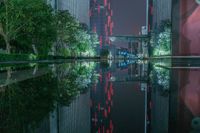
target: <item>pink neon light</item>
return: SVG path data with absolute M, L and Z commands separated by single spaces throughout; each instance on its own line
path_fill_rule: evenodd
M 95 32 L 96 34 L 97 30 L 95 25 L 93 28 L 93 32 Z
M 102 47 L 103 39 L 102 41 L 102 36 L 100 36 L 99 39 L 100 47 Z
M 100 5 L 98 5 L 98 14 L 100 14 L 100 12 L 101 8 L 100 10 Z
M 104 6 L 107 6 L 107 0 L 104 0 Z

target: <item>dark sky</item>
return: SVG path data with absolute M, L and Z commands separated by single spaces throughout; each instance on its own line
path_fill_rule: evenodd
M 138 34 L 141 28 L 141 26 L 145 25 L 146 11 L 146 0 L 112 0 L 113 16 L 114 24 L 114 28 L 113 33 L 116 35 L 123 35 Z

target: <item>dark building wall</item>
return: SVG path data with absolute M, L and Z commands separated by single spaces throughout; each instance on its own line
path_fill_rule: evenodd
M 141 91 L 140 90 L 139 82 L 123 82 L 119 83 L 115 82 L 113 85 L 114 90 L 115 94 L 113 97 L 112 117 L 114 126 L 114 133 L 144 133 L 145 121 L 145 116 L 144 101 L 145 103 L 144 93 Z

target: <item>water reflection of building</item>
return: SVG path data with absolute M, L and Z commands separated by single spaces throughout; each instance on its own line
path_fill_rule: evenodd
M 147 95 L 148 93 L 147 100 L 147 121 L 150 123 L 148 127 L 146 128 L 149 130 L 153 133 L 167 133 L 169 132 L 169 128 L 170 114 L 169 116 L 170 110 L 170 101 L 169 88 L 165 88 L 164 90 L 164 87 L 169 86 L 169 82 L 167 77 L 170 77 L 170 70 L 161 68 L 158 68 L 154 66 L 152 70 L 151 71 L 151 81 L 153 82 L 148 83 L 148 88 Z
M 100 72 L 99 82 L 91 91 L 91 118 L 92 116 L 91 123 L 92 125 L 91 130 L 92 132 L 96 132 L 100 133 L 107 132 L 112 133 L 114 128 L 113 122 L 111 118 L 111 114 L 113 103 L 112 98 L 114 94 L 114 92 L 112 82 L 109 82 L 109 81 L 111 77 L 111 73 L 102 71 L 103 72 Z
M 92 128 L 91 132 L 96 132 L 100 133 L 107 132 L 113 133 L 112 132 L 118 133 L 125 132 L 145 132 L 145 127 L 144 125 L 145 121 L 144 112 L 145 114 L 144 99 L 144 92 L 140 90 L 140 79 L 136 77 L 138 71 L 133 70 L 138 67 L 134 63 L 131 68 L 129 67 L 121 69 L 122 68 L 115 68 L 115 71 L 107 69 L 102 69 L 100 72 L 99 82 L 91 91 L 91 106 Z
M 90 91 L 89 91 L 85 94 L 83 94 L 78 97 L 77 98 L 77 99 L 72 102 L 69 107 L 61 107 L 59 110 L 59 129 L 60 133 L 82 133 L 80 132 L 86 133 L 90 133 L 90 118 L 91 120 L 90 113 Z
M 152 132 L 159 133 L 168 133 L 169 123 L 169 96 L 164 96 L 160 93 L 159 89 L 161 88 L 153 88 L 152 92 L 151 93 L 151 103 L 150 103 L 152 107 L 151 110 L 151 124 Z
M 49 114 L 49 116 L 44 119 L 40 124 L 40 128 L 36 129 L 35 133 L 89 133 L 91 132 L 91 128 L 90 119 L 91 119 L 90 114 L 90 91 L 89 91 L 85 94 L 83 94 L 78 97 L 72 101 L 72 103 L 68 106 L 61 106 L 57 105 L 57 106 L 53 112 Z
M 158 84 L 157 85 L 153 85 L 153 89 L 151 84 L 150 83 L 149 89 L 151 93 L 148 94 L 148 116 L 150 116 L 149 122 L 151 123 L 151 127 L 148 128 L 153 132 L 160 133 L 167 132 L 165 133 L 177 132 L 186 133 L 190 132 L 195 133 L 199 133 L 200 129 L 200 118 L 199 120 L 200 112 L 200 107 L 199 103 L 200 99 L 199 82 L 200 77 L 198 73 L 200 73 L 200 71 L 198 70 L 194 70 L 190 69 L 186 70 L 180 69 L 174 69 L 170 70 L 166 69 L 164 70 L 170 72 L 170 84 L 169 89 L 163 91 L 163 86 Z M 166 74 L 165 77 L 167 76 Z

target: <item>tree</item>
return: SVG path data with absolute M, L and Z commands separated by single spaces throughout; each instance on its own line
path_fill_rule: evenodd
M 15 38 L 16 38 L 17 34 L 19 33 L 19 29 L 22 28 L 22 21 L 21 23 L 20 19 L 22 11 L 22 9 L 18 6 L 17 5 L 17 1 L 13 0 L 2 0 L 4 1 L 0 3 L 0 34 L 3 38 L 5 42 L 6 46 L 7 53 L 10 53 L 10 41 Z M 18 13 L 14 12 L 17 11 Z
M 54 18 L 52 13 L 52 9 L 42 0 L 33 0 L 35 1 L 29 0 L 5 0 L 1 3 L 0 8 L 0 34 L 3 38 L 5 42 L 6 46 L 7 53 L 10 53 L 11 46 L 10 45 L 12 41 L 19 45 L 23 45 L 20 47 L 26 47 L 30 50 L 35 44 L 37 49 L 38 47 L 40 51 L 47 53 L 46 51 L 50 48 L 56 37 L 55 27 L 53 22 Z
M 76 20 L 72 17 L 68 11 L 57 11 L 56 14 L 56 18 L 57 34 L 57 39 L 56 50 L 58 53 L 64 48 L 72 49 L 73 48 L 73 44 L 77 43 L 76 37 L 75 36 L 78 31 L 80 27 L 78 22 L 76 22 Z
M 94 48 L 98 43 L 98 38 L 97 34 L 89 34 L 85 27 L 87 26 L 81 26 L 81 24 L 76 21 L 75 18 L 72 17 L 68 11 L 57 11 L 56 13 L 57 37 L 56 51 L 61 54 L 63 55 L 67 55 L 68 51 L 64 49 L 70 49 L 71 55 L 74 56 L 78 54 L 84 55 L 84 52 L 91 51 L 93 51 L 90 53 L 94 53 Z
M 152 35 L 151 40 L 151 45 L 153 48 L 153 54 L 154 56 L 165 55 L 170 55 L 171 53 L 171 22 L 169 20 L 165 20 L 164 22 L 163 20 L 158 29 L 159 30 L 158 33 Z

